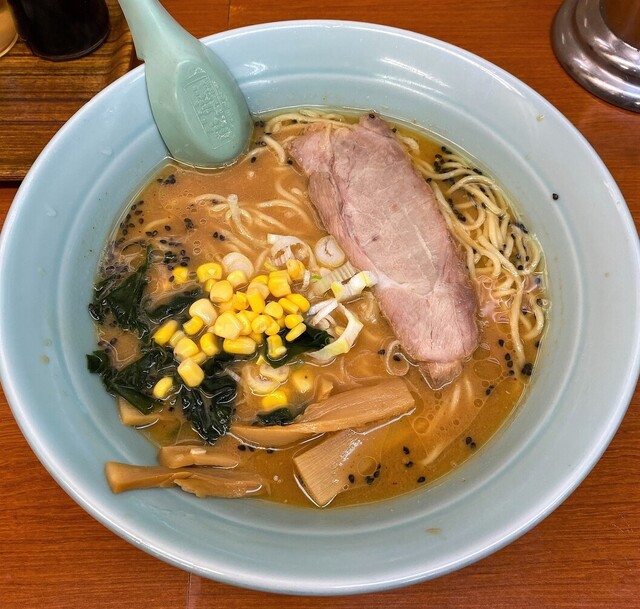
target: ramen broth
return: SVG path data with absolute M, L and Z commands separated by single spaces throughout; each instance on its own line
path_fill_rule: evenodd
M 291 369 L 308 369 L 314 389 L 301 395 L 292 385 L 288 387 L 289 402 L 296 407 L 357 387 L 375 385 L 400 373 L 415 399 L 415 409 L 391 422 L 381 422 L 376 439 L 344 470 L 343 491 L 331 502 L 332 506 L 359 504 L 396 496 L 435 482 L 477 452 L 513 413 L 525 389 L 534 365 L 541 335 L 521 340 L 527 365 L 517 363 L 509 317 L 487 304 L 487 293 L 481 282 L 476 281 L 479 304 L 480 344 L 455 381 L 436 392 L 428 386 L 417 367 L 407 362 L 370 289 L 347 304 L 364 325 L 351 351 L 322 366 L 302 357 L 304 364 L 291 364 Z M 256 273 L 263 273 L 267 233 L 293 235 L 312 246 L 325 235 L 306 193 L 307 179 L 297 168 L 278 157 L 278 150 L 265 143 L 265 122 L 256 123 L 253 151 L 229 168 L 210 172 L 167 162 L 131 202 L 110 239 L 101 263 L 99 280 L 115 272 L 138 268 L 146 256 L 141 246 L 151 245 L 155 258 L 149 269 L 145 297 L 153 304 L 198 285 L 194 271 L 202 263 L 221 260 L 226 253 L 240 251 L 252 260 Z M 214 444 L 239 458 L 238 470 L 256 472 L 267 482 L 267 499 L 292 504 L 311 505 L 296 473 L 293 457 L 323 441 L 321 437 L 283 448 L 264 448 L 250 445 L 228 433 Z M 142 433 L 159 446 L 204 443 L 182 414 L 174 393 L 156 409 L 166 415 L 153 424 L 139 426 Z M 98 324 L 99 346 L 108 352 L 116 369 L 139 358 L 139 341 L 136 335 L 104 320 Z M 233 422 L 251 425 L 262 408 L 261 398 L 240 381 Z M 443 146 L 420 133 L 398 126 L 398 137 L 410 137 L 419 147 L 419 157 L 432 164 L 442 153 Z M 232 214 L 215 210 L 221 199 L 236 194 L 239 207 L 248 213 L 242 217 L 256 243 L 240 234 Z M 541 289 L 541 263 L 535 274 L 536 303 L 547 308 Z M 235 363 L 231 369 L 243 379 L 243 366 L 255 366 L 256 357 Z M 303 132 L 306 125 L 289 121 L 286 138 Z M 190 274 L 186 282 L 175 281 L 178 268 L 187 268 Z M 252 212 L 261 211 L 260 222 Z M 283 200 L 285 204 L 265 204 Z

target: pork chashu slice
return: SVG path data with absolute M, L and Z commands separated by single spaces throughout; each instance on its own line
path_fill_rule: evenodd
M 288 145 L 289 154 L 309 177 L 309 196 L 326 228 L 338 241 L 353 264 L 358 268 L 375 271 L 379 279 L 375 292 L 381 308 L 409 356 L 422 367 L 432 387 L 439 388 L 460 374 L 463 362 L 478 345 L 477 303 L 467 270 L 431 189 L 414 168 L 408 155 L 385 121 L 372 113 L 363 117 L 354 129 L 315 124 Z

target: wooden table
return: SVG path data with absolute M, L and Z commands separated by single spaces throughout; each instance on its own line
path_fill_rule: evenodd
M 323 598 L 287 597 L 257 593 L 204 580 L 159 561 L 121 540 L 84 512 L 56 484 L 34 456 L 15 423 L 4 397 L 0 392 L 0 506 L 0 606 L 6 609 L 40 607 L 99 608 L 200 609 L 207 607 L 432 607 L 533 608 L 556 607 L 595 608 L 640 607 L 640 394 L 636 391 L 624 422 L 606 453 L 578 490 L 546 520 L 510 546 L 476 564 L 448 576 L 400 590 L 357 597 Z M 375 22 L 417 31 L 463 47 L 503 67 L 545 96 L 586 136 L 616 178 L 636 221 L 640 221 L 640 116 L 603 103 L 575 84 L 557 64 L 550 46 L 550 24 L 561 0 L 498 0 L 443 2 L 408 0 L 297 0 L 279 3 L 268 0 L 162 0 L 165 5 L 188 30 L 199 36 L 260 22 L 306 18 L 334 18 Z M 4 219 L 19 184 L 6 182 L 0 186 L 0 218 Z

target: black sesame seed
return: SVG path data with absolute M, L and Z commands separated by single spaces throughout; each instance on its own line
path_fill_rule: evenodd
M 514 364 L 513 365 L 513 361 L 507 361 L 507 366 L 508 368 L 512 368 Z
M 511 355 L 508 353 L 506 353 L 504 357 L 506 361 L 512 360 L 511 359 Z
M 540 341 L 536 341 L 535 346 L 537 350 L 540 346 Z
M 375 478 L 372 476 L 367 476 L 366 478 L 366 482 L 369 486 L 370 485 L 374 482 Z
M 499 346 L 503 347 L 505 343 L 504 339 L 499 339 L 498 342 Z
M 465 443 L 466 445 L 470 445 L 473 441 L 472 437 L 471 436 L 467 436 L 465 439 Z
M 558 200 L 559 199 L 559 195 L 557 193 L 553 193 L 552 195 L 552 199 L 554 200 Z
M 394 361 L 399 362 L 400 362 L 402 358 L 401 357 L 399 354 L 394 354 L 393 359 Z
M 353 474 L 349 474 L 348 479 L 351 484 L 353 484 L 355 481 L 355 476 Z
M 290 159 L 288 159 L 287 162 L 288 165 L 292 165 L 293 163 L 294 162 Z
M 404 464 L 406 468 L 410 468 L 413 467 L 414 464 L 413 461 L 408 461 Z
M 378 354 L 382 356 L 385 355 L 386 351 L 384 348 L 379 350 L 378 349 Z
M 213 238 L 217 239 L 219 237 L 219 233 L 216 231 L 212 234 Z
M 508 373 L 509 376 L 514 376 L 515 374 L 515 372 L 513 370 L 509 370 Z
M 225 241 L 226 237 L 222 234 L 220 234 L 219 238 L 221 241 Z
M 371 113 L 369 113 L 369 118 L 371 119 L 375 119 L 375 114 Z
M 425 482 L 426 481 L 426 477 L 425 476 L 421 476 L 417 478 L 417 483 L 421 484 Z
M 271 454 L 275 452 L 274 449 L 270 448 L 268 448 L 267 450 L 266 448 L 266 453 L 269 454 Z
M 475 449 L 477 446 L 475 442 L 471 442 L 469 445 L 471 449 Z
M 251 163 L 255 163 L 257 159 L 257 157 L 253 156 L 252 156 L 250 160 Z
M 237 449 L 240 451 L 246 451 L 247 448 L 246 445 L 238 445 Z
M 533 364 L 529 363 L 525 363 L 525 364 L 522 369 L 522 374 L 526 375 L 527 376 L 531 376 L 533 369 Z
M 406 455 L 410 454 L 410 450 L 407 446 L 403 446 L 403 448 L 402 449 L 404 454 Z
M 145 223 L 144 222 L 144 217 L 143 219 L 142 217 L 138 219 L 138 223 L 141 224 Z
M 392 132 L 395 133 L 397 132 L 397 128 L 393 127 L 395 128 L 392 128 Z

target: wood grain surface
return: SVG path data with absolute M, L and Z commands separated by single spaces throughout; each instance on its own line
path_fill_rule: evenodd
M 192 576 L 151 557 L 126 543 L 94 520 L 60 489 L 35 457 L 13 419 L 4 396 L 0 396 L 0 606 L 5 609 L 40 607 L 59 608 L 146 608 L 153 609 L 258 608 L 437 607 L 498 609 L 505 608 L 631 608 L 640 606 L 640 394 L 636 390 L 625 419 L 607 451 L 583 484 L 547 519 L 507 548 L 454 574 L 403 589 L 356 597 L 322 598 L 290 597 L 252 592 Z M 460 0 L 454 3 L 411 0 L 293 0 L 285 4 L 266 0 L 162 0 L 180 22 L 198 36 L 255 23 L 302 18 L 335 18 L 374 22 L 405 28 L 439 38 L 478 54 L 504 68 L 545 96 L 580 130 L 608 166 L 622 190 L 637 225 L 640 219 L 640 115 L 620 110 L 593 97 L 572 81 L 557 64 L 550 46 L 549 27 L 561 0 Z M 0 219 L 4 221 L 18 184 L 0 184 Z M 60 118 L 69 100 L 51 100 L 47 105 L 47 116 Z M 5 119 L 6 90 L 0 91 L 0 118 Z M 566 171 L 571 172 L 571 159 L 567 159 Z
M 106 41 L 93 53 L 73 61 L 55 62 L 45 60 L 33 55 L 24 41 L 20 40 L 0 62 L 0 180 L 22 179 L 48 141 L 77 110 L 106 86 L 127 72 L 131 64 L 133 46 L 130 33 L 116 0 L 108 0 L 110 19 L 110 32 Z

